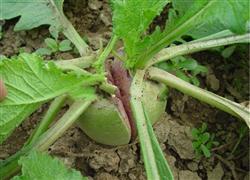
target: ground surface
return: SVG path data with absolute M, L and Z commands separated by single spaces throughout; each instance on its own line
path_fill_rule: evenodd
M 231 150 L 236 143 L 239 136 L 237 130 L 241 125 L 238 120 L 224 113 L 199 102 L 174 90 L 170 90 L 166 112 L 158 123 L 154 127 L 159 141 L 174 174 L 176 180 L 197 180 L 201 179 L 216 180 L 242 179 L 247 180 L 249 176 L 249 137 L 245 136 L 241 142 L 238 149 L 235 154 L 231 155 Z M 92 141 L 77 127 L 72 127 L 66 134 L 50 147 L 49 152 L 62 160 L 69 166 L 78 169 L 84 174 L 94 179 L 101 180 L 132 179 L 130 180 L 145 179 L 145 175 L 138 142 L 136 141 L 128 145 L 120 147 L 110 147 L 98 144 Z M 226 60 L 216 51 L 210 51 L 199 53 L 192 55 L 195 59 L 209 68 L 209 73 L 205 76 L 199 77 L 201 81 L 201 86 L 218 94 L 238 102 L 243 102 L 248 100 L 249 95 L 248 54 L 237 50 L 230 58 Z M 105 1 L 91 0 L 93 1 L 82 0 L 68 1 L 65 2 L 65 10 L 67 15 L 80 34 L 87 36 L 92 48 L 98 50 L 100 37 L 106 43 L 110 36 L 111 32 L 111 18 L 109 4 Z M 4 31 L 4 36 L 0 43 L 0 54 L 8 56 L 16 55 L 21 49 L 27 52 L 31 52 L 43 46 L 44 39 L 49 36 L 47 27 L 43 27 L 26 32 L 13 32 L 13 26 L 16 20 L 5 22 L 3 33 Z M 4 159 L 15 153 L 20 148 L 31 133 L 48 105 L 44 105 L 20 126 L 6 142 L 0 146 L 0 159 Z M 191 128 L 200 126 L 205 121 L 208 125 L 209 132 L 215 134 L 215 139 L 220 142 L 219 146 L 212 149 L 212 158 L 197 158 L 192 147 L 192 143 Z M 71 59 L 77 55 L 71 52 L 69 53 L 57 53 L 53 58 Z M 158 18 L 156 23 L 161 23 L 161 18 Z M 243 49 L 249 47 L 237 47 Z

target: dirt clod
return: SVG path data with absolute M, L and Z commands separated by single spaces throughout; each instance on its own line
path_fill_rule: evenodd
M 114 151 L 104 150 L 104 149 L 100 152 L 101 151 L 96 151 L 93 156 L 94 157 L 90 157 L 89 162 L 90 167 L 97 171 L 101 168 L 102 168 L 106 171 L 109 172 L 113 171 L 117 171 L 119 166 L 120 159 L 118 155 Z
M 224 174 L 224 172 L 221 164 L 220 161 L 212 171 L 209 171 L 207 172 L 208 180 L 215 180 L 219 179 L 218 180 L 222 179 L 222 178 Z
M 179 180 L 201 180 L 201 178 L 197 175 L 198 174 L 190 171 L 189 171 L 180 171 L 179 174 Z

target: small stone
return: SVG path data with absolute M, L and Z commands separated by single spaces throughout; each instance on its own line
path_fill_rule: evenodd
M 222 178 L 224 174 L 224 172 L 220 162 L 216 165 L 216 167 L 211 171 L 209 171 L 207 172 L 208 180 L 215 180 L 219 179 L 218 180 L 222 179 Z
M 93 157 L 92 156 L 89 160 L 89 163 L 90 167 L 97 171 L 101 168 L 105 169 L 107 172 L 116 171 L 118 168 L 120 160 L 119 156 L 114 152 L 112 151 L 104 150 L 101 152 L 96 152 Z
M 97 0 L 90 0 L 89 2 L 88 0 L 88 5 L 90 9 L 95 10 L 97 10 L 102 7 L 102 2 L 101 2 Z
M 136 167 L 136 159 L 135 155 L 134 155 L 132 150 L 129 148 L 122 148 L 117 151 L 119 152 L 117 152 L 120 158 L 119 169 L 119 173 L 124 174 L 128 173 L 132 168 Z
M 168 145 L 172 146 L 176 151 L 182 160 L 183 159 L 193 159 L 195 158 L 195 154 L 194 150 L 192 146 L 192 141 L 191 128 L 189 127 L 178 124 L 176 121 L 169 121 L 171 120 L 167 121 L 169 123 L 170 131 L 169 135 L 168 136 Z
M 108 173 L 101 173 L 97 175 L 94 179 L 99 180 L 119 180 L 118 177 L 112 175 Z
M 187 164 L 188 169 L 192 171 L 197 171 L 198 169 L 198 164 L 195 162 L 191 162 Z
M 166 114 L 164 114 L 164 116 L 161 121 L 157 122 L 154 126 L 155 132 L 157 137 L 157 141 L 158 140 L 160 144 L 164 144 L 167 141 L 169 133 L 170 133 L 170 128 L 169 123 L 168 121 L 170 120 L 170 116 L 169 116 Z
M 180 171 L 179 174 L 179 179 L 182 180 L 201 180 L 201 178 L 197 175 L 199 174 L 190 171 L 184 170 L 185 171 Z
M 104 26 L 109 26 L 112 24 L 111 21 L 112 23 L 111 18 L 108 14 L 105 13 L 107 12 L 101 12 L 100 17 L 101 21 L 106 25 Z
M 61 160 L 64 164 L 64 165 L 68 167 L 73 168 L 75 165 L 76 158 L 68 157 L 58 157 L 57 155 L 57 158 Z
M 75 58 L 72 56 L 73 55 L 67 52 L 63 52 L 65 53 L 61 53 L 57 55 L 57 59 L 61 59 L 66 60 Z
M 137 179 L 135 175 L 131 173 L 128 174 L 130 175 L 128 175 L 130 180 L 136 180 Z
M 211 89 L 215 91 L 219 90 L 220 86 L 220 82 L 216 77 L 214 74 L 211 74 L 207 75 L 206 81 L 208 85 L 209 85 Z

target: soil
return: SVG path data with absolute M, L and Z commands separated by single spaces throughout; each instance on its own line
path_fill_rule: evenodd
M 249 176 L 249 138 L 248 133 L 242 140 L 236 152 L 232 155 L 231 152 L 239 137 L 238 130 L 242 124 L 239 120 L 223 112 L 213 108 L 181 93 L 175 90 L 170 89 L 166 111 L 159 122 L 154 127 L 158 139 L 173 172 L 176 180 L 207 180 L 218 180 L 243 179 L 247 180 Z M 138 140 L 124 146 L 114 147 L 97 144 L 90 139 L 77 127 L 72 127 L 48 149 L 49 153 L 59 158 L 68 166 L 78 169 L 82 174 L 87 176 L 91 179 L 102 180 L 138 180 L 142 180 L 146 179 L 143 163 Z M 209 68 L 209 73 L 199 77 L 201 82 L 201 87 L 233 100 L 240 103 L 249 101 L 249 76 L 248 71 L 249 67 L 247 50 L 242 52 L 242 49 L 247 49 L 247 45 L 240 45 L 230 58 L 224 59 L 218 51 L 214 50 L 193 54 L 192 57 Z M 104 45 L 110 37 L 112 29 L 111 20 L 111 11 L 107 0 L 78 0 L 72 1 L 66 0 L 64 5 L 65 13 L 79 33 L 88 37 L 88 41 L 93 49 L 100 49 L 99 39 L 102 38 Z M 14 32 L 13 27 L 17 19 L 5 22 L 3 29 L 4 36 L 0 41 L 0 55 L 10 56 L 17 55 L 20 51 L 32 52 L 43 46 L 44 39 L 50 35 L 46 26 L 37 28 L 30 31 Z M 49 104 L 45 104 L 38 111 L 34 113 L 16 129 L 12 136 L 0 146 L 0 159 L 5 159 L 19 150 L 32 132 L 47 108 Z M 200 127 L 203 122 L 207 123 L 209 132 L 215 134 L 215 139 L 221 144 L 213 149 L 211 158 L 198 158 L 192 147 L 192 139 L 191 130 L 195 127 Z M 58 58 L 69 59 L 78 56 L 73 52 L 56 54 L 54 58 Z M 162 22 L 159 19 L 157 23 Z

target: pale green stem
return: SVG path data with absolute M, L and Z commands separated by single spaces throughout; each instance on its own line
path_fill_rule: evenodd
M 73 103 L 70 107 L 68 111 L 49 129 L 41 136 L 40 136 L 34 144 L 30 144 L 26 146 L 15 154 L 4 161 L 0 163 L 0 175 L 1 179 L 8 179 L 12 177 L 14 175 L 20 170 L 20 166 L 18 165 L 18 161 L 21 156 L 25 155 L 31 151 L 32 150 L 44 151 L 48 149 L 50 145 L 52 145 L 59 137 L 63 135 L 65 131 L 71 127 L 78 119 L 79 117 L 88 107 L 95 99 L 90 99 L 88 100 L 79 100 Z
M 68 19 L 65 18 L 65 23 L 66 25 L 63 30 L 64 35 L 73 43 L 78 50 L 81 56 L 83 56 L 87 55 L 89 51 L 89 47 L 86 43 L 78 33 L 73 26 L 68 20 Z
M 53 9 L 54 14 L 57 18 L 59 20 L 60 24 L 62 27 L 64 35 L 75 45 L 79 52 L 82 57 L 88 53 L 88 45 L 81 37 L 75 29 L 71 23 L 65 16 L 62 11 L 61 9 L 60 11 L 56 5 L 53 0 L 49 0 L 49 2 L 51 5 Z
M 28 144 L 32 144 L 36 142 L 37 140 L 49 127 L 59 112 L 64 104 L 65 101 L 67 97 L 66 95 L 61 95 L 63 96 L 60 96 L 55 99 L 54 99 L 45 115 L 42 119 L 40 123 L 30 138 L 26 143 L 28 146 Z
M 95 62 L 96 56 L 97 55 L 88 55 L 90 56 L 86 56 L 78 58 L 67 60 L 62 60 L 52 61 L 60 68 L 65 69 L 69 66 L 73 65 L 83 69 L 88 68 Z
M 176 89 L 201 101 L 211 105 L 219 109 L 239 118 L 244 120 L 248 126 L 249 128 L 250 126 L 250 113 L 248 109 L 234 102 L 210 92 L 202 89 L 198 87 L 192 85 L 163 70 L 153 67 L 152 67 L 148 69 L 148 75 L 150 79 L 166 84 L 166 85 Z
M 233 155 L 237 149 L 244 136 L 247 134 L 248 130 L 249 129 L 245 126 L 244 125 L 239 133 L 241 134 L 239 134 L 239 138 L 238 138 L 236 143 L 234 147 L 233 148 L 232 152 L 231 150 L 231 155 Z
M 184 44 L 176 46 L 169 47 L 164 49 L 158 53 L 155 57 L 150 60 L 146 66 L 147 67 L 149 67 L 160 62 L 165 61 L 169 59 L 173 58 L 177 56 L 194 53 L 195 52 L 197 52 L 215 47 L 233 44 L 240 43 L 249 43 L 250 41 L 250 33 L 242 35 L 235 35 L 227 37 L 216 39 L 203 41 L 191 42 Z
M 106 82 L 104 82 L 99 86 L 100 88 L 101 89 L 106 92 L 110 94 L 115 94 L 115 93 L 117 90 L 118 89 L 117 86 L 114 85 L 107 82 L 107 80 L 104 81 Z
M 117 89 L 117 87 L 116 86 L 109 83 L 108 84 L 106 77 L 99 87 L 104 91 L 110 94 L 115 94 L 115 93 Z M 72 70 L 80 74 L 88 76 L 92 75 L 94 75 L 89 72 L 85 70 L 78 67 L 78 66 L 68 64 L 70 65 L 61 67 L 62 69 L 67 71 L 68 70 Z
M 109 42 L 105 48 L 100 55 L 98 59 L 93 65 L 95 68 L 97 72 L 101 73 L 105 72 L 105 62 L 109 55 L 113 49 L 118 39 L 119 38 L 115 35 L 112 35 L 112 36 Z M 117 87 L 108 83 L 107 78 L 100 86 L 101 89 L 110 94 L 114 94 L 117 89 Z
M 137 128 L 138 134 L 140 141 L 141 148 L 143 156 L 148 179 L 154 178 L 156 180 L 160 180 L 159 173 L 157 169 L 157 165 L 155 161 L 156 160 L 152 146 L 151 141 L 147 141 L 150 139 L 149 135 L 146 130 L 145 125 L 146 127 L 146 119 L 144 115 L 144 112 L 142 103 L 142 99 L 143 83 L 145 72 L 144 70 L 137 70 L 136 74 L 134 77 L 131 87 L 131 105 L 133 114 L 136 121 Z M 148 160 L 146 159 L 149 158 Z
M 112 50 L 112 54 L 115 55 L 113 56 L 123 62 L 124 62 L 127 60 L 123 57 L 125 56 L 122 56 L 114 50 Z
M 140 145 L 144 161 L 144 162 L 148 180 L 149 179 L 159 180 L 163 178 L 168 180 L 172 180 L 173 176 L 166 161 L 161 149 L 155 136 L 149 119 L 147 117 L 145 113 L 142 101 L 143 90 L 143 86 L 145 71 L 143 70 L 137 70 L 135 75 L 130 89 L 131 97 L 131 101 L 130 101 L 134 119 L 135 119 L 138 134 L 140 142 Z M 161 171 L 164 169 L 164 172 Z
M 70 65 L 61 67 L 62 70 L 67 71 L 73 71 L 77 73 L 78 74 L 80 74 L 86 76 L 93 76 L 96 74 L 91 74 L 90 72 L 78 67 L 78 66 L 73 65 L 69 64 Z
M 34 149 L 41 151 L 47 150 L 51 144 L 53 144 L 57 139 L 63 135 L 65 131 L 69 129 L 78 119 L 80 116 L 89 106 L 93 101 L 94 100 L 78 100 L 71 105 L 70 108 L 56 124 L 52 127 L 43 135 L 39 138 L 38 142 L 34 145 Z
M 105 62 L 110 53 L 114 47 L 118 39 L 119 38 L 115 35 L 113 35 L 110 40 L 108 44 L 100 55 L 98 59 L 94 64 L 94 66 L 97 70 L 98 71 L 104 72 Z

